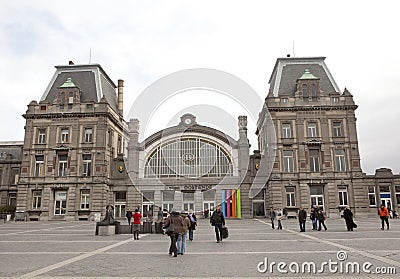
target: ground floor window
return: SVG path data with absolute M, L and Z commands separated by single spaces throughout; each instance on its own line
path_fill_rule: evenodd
M 65 215 L 66 211 L 67 197 L 67 191 L 56 191 L 55 194 L 54 213 L 56 215 Z
M 16 203 L 17 199 L 17 193 L 9 193 L 8 198 L 8 204 L 11 206 L 16 206 L 17 202 Z
M 90 194 L 90 190 L 88 190 L 84 189 L 86 190 L 81 190 L 81 204 L 80 208 L 83 209 L 89 209 Z
M 376 206 L 376 202 L 375 187 L 373 186 L 369 186 L 368 188 L 369 204 L 371 207 L 374 206 Z
M 34 192 L 33 190 L 32 197 L 32 209 L 40 209 L 41 207 L 42 191 L 40 190 L 35 190 Z
M 348 205 L 348 196 L 347 187 L 345 186 L 340 186 L 338 187 L 339 201 L 339 206 L 344 207 Z
M 296 206 L 295 193 L 295 187 L 286 187 L 286 206 L 289 207 L 294 207 Z

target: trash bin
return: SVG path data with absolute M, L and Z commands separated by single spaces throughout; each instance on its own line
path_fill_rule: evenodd
M 152 222 L 150 221 L 145 221 L 145 223 L 144 221 L 141 229 L 141 233 L 152 233 Z
M 6 221 L 10 221 L 11 219 L 11 214 L 7 214 L 6 217 Z
M 163 234 L 164 232 L 162 226 L 163 223 L 161 222 L 155 222 L 155 233 L 158 234 Z
M 23 211 L 16 211 L 15 214 L 15 221 L 25 221 L 26 219 L 25 212 Z

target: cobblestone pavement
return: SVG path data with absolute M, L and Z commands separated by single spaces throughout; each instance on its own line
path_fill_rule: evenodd
M 379 218 L 355 220 L 359 228 L 349 233 L 345 228 L 344 220 L 333 219 L 326 222 L 328 231 L 311 231 L 311 222 L 307 222 L 307 230 L 304 234 L 299 232 L 297 220 L 283 220 L 283 231 L 272 230 L 268 219 L 226 220 L 230 233 L 229 238 L 220 243 L 216 243 L 213 229 L 205 219 L 200 219 L 198 228 L 194 235 L 194 241 L 188 242 L 185 255 L 175 258 L 168 255 L 169 239 L 166 235 L 154 234 L 141 235 L 140 240 L 134 240 L 131 235 L 94 236 L 95 222 L 14 222 L 0 223 L 0 278 L 99 278 L 166 277 L 255 277 L 266 278 L 270 277 L 311 278 L 319 277 L 330 278 L 386 278 L 399 278 L 392 272 L 400 273 L 400 220 L 391 220 L 390 230 L 381 231 Z

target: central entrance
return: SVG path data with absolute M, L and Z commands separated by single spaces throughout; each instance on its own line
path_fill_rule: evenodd
M 310 186 L 310 197 L 311 207 L 316 207 L 322 209 L 324 212 L 324 199 L 323 186 Z

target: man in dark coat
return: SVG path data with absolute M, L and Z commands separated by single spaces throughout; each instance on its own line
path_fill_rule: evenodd
M 343 214 L 344 220 L 345 218 L 346 226 L 348 231 L 353 231 L 354 226 L 353 215 L 353 214 L 349 206 L 347 206 L 344 211 Z
M 300 232 L 305 232 L 305 227 L 307 216 L 307 214 L 304 208 L 302 207 L 300 207 L 298 214 L 299 225 L 300 227 Z
M 210 219 L 210 222 L 213 227 L 214 225 L 215 230 L 217 243 L 222 242 L 222 226 L 225 226 L 225 221 L 224 216 L 221 210 L 221 206 L 217 206 Z

